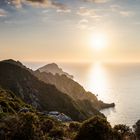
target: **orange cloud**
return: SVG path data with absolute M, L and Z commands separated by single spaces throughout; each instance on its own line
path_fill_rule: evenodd
M 30 4 L 34 6 L 35 6 L 50 7 L 58 9 L 65 11 L 66 9 L 66 11 L 70 8 L 66 7 L 68 6 L 64 4 L 56 1 L 50 0 L 11 0 L 12 5 L 13 4 L 18 8 L 22 7 L 22 5 L 23 3 Z

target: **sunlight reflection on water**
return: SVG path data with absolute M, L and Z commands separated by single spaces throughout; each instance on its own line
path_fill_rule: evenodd
M 116 106 L 115 107 L 115 108 L 106 109 L 101 111 L 103 113 L 107 116 L 108 121 L 113 125 L 121 123 L 122 124 L 126 124 L 130 126 L 132 126 L 139 118 L 140 120 L 140 109 L 136 106 L 140 106 L 140 96 L 139 94 L 140 90 L 139 86 L 140 82 L 140 65 L 130 64 L 105 64 L 101 63 L 97 62 L 99 63 L 89 64 L 77 64 L 70 66 L 68 66 L 66 70 L 70 70 L 68 72 L 72 71 L 75 78 L 74 79 L 84 86 L 86 90 L 93 92 L 96 95 L 98 95 L 98 98 L 103 101 L 107 103 L 111 103 L 114 102 Z M 72 70 L 69 68 L 73 67 Z
M 88 75 L 87 88 L 88 90 L 93 91 L 97 94 L 99 99 L 106 100 L 107 100 L 106 98 L 106 94 L 107 93 L 103 92 L 106 88 L 107 90 L 108 83 L 107 76 L 105 72 L 105 70 L 102 66 L 102 64 L 98 62 L 99 63 L 96 63 L 92 65 L 91 66 L 89 69 Z
M 74 76 L 74 80 L 81 84 L 88 91 L 90 91 L 96 95 L 98 94 L 98 98 L 105 102 L 109 103 L 114 102 L 116 106 L 115 107 L 115 108 L 106 109 L 101 111 L 102 112 L 106 115 L 108 120 L 111 124 L 112 125 L 122 123 L 120 124 L 125 124 L 130 126 L 134 125 L 135 122 L 140 119 L 140 93 L 140 64 L 109 64 L 99 63 L 100 62 L 92 64 L 90 63 L 59 63 L 58 65 L 65 71 L 73 75 Z M 33 66 L 31 67 L 35 69 L 35 68 L 45 64 L 41 63 L 41 64 L 34 63 L 36 64 L 28 64 L 28 66 Z

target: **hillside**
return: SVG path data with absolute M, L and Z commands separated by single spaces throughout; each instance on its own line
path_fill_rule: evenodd
M 116 125 L 113 129 L 110 125 L 109 122 L 107 122 L 106 118 L 97 117 L 97 116 L 85 121 L 81 123 L 77 122 L 73 122 L 65 123 L 61 122 L 50 116 L 48 116 L 44 115 L 39 112 L 38 112 L 29 105 L 25 103 L 15 96 L 15 94 L 8 90 L 2 89 L 0 86 L 0 139 L 3 140 L 49 140 L 47 139 L 54 140 L 91 140 L 95 139 L 100 140 L 127 140 L 135 140 L 135 135 L 128 126 L 122 125 Z M 26 112 L 24 111 L 19 111 L 24 108 L 26 108 L 31 111 Z M 138 127 L 138 123 L 134 126 Z M 137 128 L 136 131 L 140 128 Z M 137 132 L 136 132 L 137 135 L 139 133 Z
M 11 90 L 13 92 L 19 97 L 27 103 L 30 104 L 39 110 L 43 110 L 52 111 L 52 110 L 62 112 L 69 116 L 74 120 L 83 120 L 90 117 L 91 115 L 86 109 L 82 107 L 69 96 L 59 91 L 54 85 L 46 84 L 45 83 L 41 81 L 25 68 L 22 67 L 18 65 L 12 63 L 8 63 L 4 61 L 1 61 L 0 64 L 0 85 L 4 88 Z M 92 110 L 92 115 L 97 115 L 95 114 L 101 115 L 101 113 L 94 108 L 93 112 Z
M 58 89 L 62 92 L 65 93 L 75 100 L 75 101 L 80 103 L 82 107 L 84 104 L 84 109 L 87 105 L 89 112 L 91 111 L 92 113 L 91 108 L 96 108 L 98 110 L 109 107 L 113 107 L 115 105 L 113 104 L 109 104 L 103 103 L 103 102 L 98 100 L 96 96 L 92 93 L 91 92 L 87 92 L 81 85 L 72 79 L 67 77 L 68 76 L 56 74 L 54 75 L 50 73 L 42 72 L 39 71 L 39 69 L 35 71 L 35 76 L 37 77 L 44 82 L 48 84 L 50 84 L 55 85 L 57 89 Z
M 14 114 L 18 113 L 21 109 L 26 108 L 27 108 L 32 111 L 34 110 L 33 107 L 23 102 L 20 98 L 16 97 L 16 95 L 12 92 L 8 90 L 2 89 L 0 86 L 0 117 L 2 117 L 2 116 L 7 114 L 11 115 L 9 114 Z

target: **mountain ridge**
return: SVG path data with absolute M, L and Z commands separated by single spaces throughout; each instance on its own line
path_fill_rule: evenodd
M 113 103 L 109 104 L 104 103 L 101 101 L 99 101 L 95 95 L 96 94 L 94 94 L 90 92 L 85 90 L 79 83 L 72 79 L 64 75 L 61 75 L 57 74 L 53 75 L 52 73 L 40 72 L 39 69 L 34 72 L 34 73 L 36 77 L 37 77 L 44 82 L 47 83 L 57 86 L 55 87 L 61 91 L 61 92 L 65 93 L 75 100 L 78 101 L 82 101 L 86 100 L 87 102 L 87 100 L 91 102 L 94 106 L 94 108 L 98 109 L 98 110 L 109 107 L 113 107 L 114 105 Z
M 95 108 L 93 108 L 92 114 L 88 112 L 85 108 L 81 107 L 79 103 L 74 101 L 71 97 L 64 93 L 58 90 L 54 85 L 48 84 L 45 83 L 41 81 L 36 77 L 29 71 L 25 68 L 27 67 L 22 67 L 18 65 L 1 61 L 0 64 L 0 85 L 4 88 L 8 89 L 15 93 L 17 97 L 19 97 L 27 103 L 32 105 L 36 108 L 40 110 L 47 110 L 49 111 L 56 110 L 65 114 L 69 116 L 74 120 L 84 120 L 90 117 L 92 116 L 90 115 L 99 115 L 104 116 Z
M 55 63 L 51 63 L 49 64 L 48 64 L 39 68 L 38 70 L 41 72 L 52 73 L 53 75 L 57 74 L 61 75 L 65 75 L 69 78 L 73 79 L 73 76 L 69 74 L 68 73 L 63 71 L 62 68 L 61 68 Z

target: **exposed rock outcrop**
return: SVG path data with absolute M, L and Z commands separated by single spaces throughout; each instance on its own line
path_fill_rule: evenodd
M 56 74 L 63 75 L 67 76 L 69 78 L 73 78 L 73 76 L 65 72 L 59 67 L 58 66 L 57 64 L 53 63 L 49 64 L 48 64 L 38 69 L 40 72 L 52 73 L 54 76 Z

